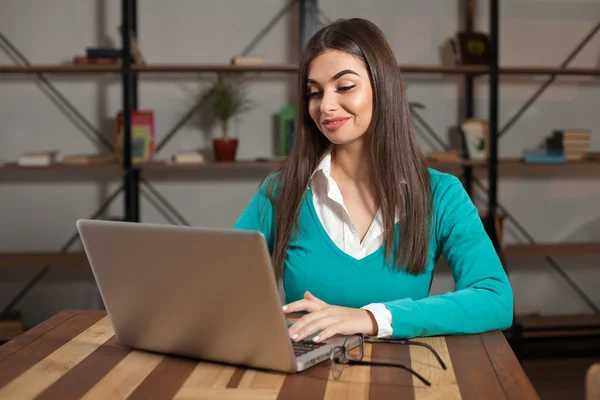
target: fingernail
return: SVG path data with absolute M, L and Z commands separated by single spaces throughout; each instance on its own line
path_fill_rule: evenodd
M 287 310 L 288 306 L 284 305 L 283 307 L 282 305 L 282 309 L 283 311 Z
M 291 337 L 291 339 L 296 339 L 298 336 L 298 334 L 293 334 Z
M 314 342 L 318 342 L 319 340 L 319 336 L 315 336 L 313 339 Z

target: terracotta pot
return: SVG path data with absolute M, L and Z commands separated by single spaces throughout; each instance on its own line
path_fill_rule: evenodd
M 215 161 L 220 162 L 231 162 L 235 161 L 236 153 L 238 145 L 238 139 L 227 138 L 229 139 L 213 139 L 213 146 L 215 158 Z

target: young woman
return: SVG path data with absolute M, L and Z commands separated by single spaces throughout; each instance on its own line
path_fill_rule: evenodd
M 289 330 L 292 340 L 302 340 L 318 332 L 315 341 L 323 341 L 335 334 L 361 333 L 386 338 L 407 338 L 419 336 L 466 334 L 510 327 L 513 314 L 513 299 L 510 284 L 473 203 L 456 177 L 429 168 L 414 135 L 409 108 L 398 64 L 382 32 L 370 22 L 360 19 L 339 20 L 315 33 L 304 50 L 300 61 L 298 119 L 293 148 L 279 171 L 267 177 L 234 226 L 239 229 L 259 230 L 265 236 L 278 277 L 282 277 L 286 296 L 285 312 L 306 312 Z M 434 267 L 441 255 L 446 259 L 456 281 L 456 291 L 429 297 Z

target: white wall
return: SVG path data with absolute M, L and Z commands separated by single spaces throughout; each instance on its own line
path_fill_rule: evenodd
M 147 0 L 139 1 L 139 33 L 142 50 L 149 63 L 224 63 L 241 51 L 283 5 L 284 0 L 175 0 L 171 2 Z M 73 235 L 75 219 L 89 216 L 119 184 L 120 175 L 107 173 L 87 174 L 73 172 L 66 175 L 39 173 L 0 174 L 0 251 L 55 251 Z M 119 43 L 120 2 L 95 0 L 54 0 L 48 3 L 32 0 L 1 0 L 0 29 L 32 63 L 53 64 L 63 62 L 84 51 L 86 46 Z M 600 19 L 600 3 L 596 0 L 506 0 L 501 2 L 500 64 L 505 65 L 534 65 L 557 66 Z M 502 179 L 499 190 L 499 200 L 539 241 L 600 240 L 599 184 L 595 179 Z M 320 6 L 328 18 L 361 16 L 372 20 L 384 30 L 401 64 L 439 64 L 439 45 L 459 28 L 458 1 L 413 0 L 400 2 L 389 0 L 320 0 Z M 24 151 L 57 148 L 64 154 L 87 153 L 101 150 L 78 129 L 38 86 L 33 76 L 0 76 L 0 160 L 11 160 Z M 518 157 L 524 147 L 534 147 L 555 128 L 583 127 L 593 129 L 593 150 L 600 150 L 599 82 L 581 84 L 568 77 L 554 83 L 500 142 L 501 156 Z M 252 195 L 262 175 L 258 173 L 244 178 L 223 177 L 185 180 L 179 175 L 151 182 L 194 225 L 230 227 Z M 253 81 L 251 95 L 259 106 L 239 119 L 234 128 L 241 141 L 239 157 L 245 159 L 271 155 L 274 114 L 293 96 L 295 74 L 266 74 Z M 528 260 L 510 265 L 518 312 L 567 313 L 587 313 L 588 308 L 543 260 Z M 89 271 L 53 270 L 19 305 L 29 326 L 65 308 L 98 307 L 98 296 Z M 118 77 L 48 75 L 49 80 L 96 126 L 101 127 L 111 139 L 112 118 L 121 107 L 121 89 Z M 198 75 L 145 75 L 140 83 L 140 107 L 154 110 L 159 138 L 170 129 L 188 109 L 205 81 Z M 461 87 L 459 79 L 405 75 L 409 98 L 428 106 L 421 114 L 443 138 L 457 120 Z M 297 13 L 287 14 L 252 52 L 263 56 L 271 63 L 297 61 Z M 543 82 L 545 78 L 501 78 L 500 126 L 504 124 Z M 596 302 L 600 303 L 600 293 L 592 284 L 599 279 L 598 258 L 558 260 Z M 205 147 L 209 135 L 190 122 L 158 156 L 167 159 L 175 150 Z M 0 304 L 1 308 L 38 269 L 11 269 L 0 270 Z M 599 66 L 600 35 L 573 60 L 572 66 Z M 487 119 L 488 102 L 487 78 L 480 78 L 477 93 L 477 115 Z M 142 200 L 142 220 L 149 222 L 169 222 L 145 196 Z M 442 270 L 434 282 L 434 293 L 453 289 L 452 276 Z M 477 6 L 476 28 L 487 30 L 488 21 L 486 1 Z M 107 215 L 121 215 L 123 199 L 120 195 Z M 8 55 L 0 51 L 0 64 L 13 64 Z M 523 241 L 508 228 L 507 241 Z M 422 140 L 424 150 L 438 149 Z

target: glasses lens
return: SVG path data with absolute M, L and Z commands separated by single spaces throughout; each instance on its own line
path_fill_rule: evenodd
M 362 335 L 354 335 L 349 338 L 349 342 L 346 347 L 347 353 L 347 358 L 352 360 L 359 361 L 363 360 L 364 350 L 364 340 Z
M 332 348 L 330 357 L 331 361 L 331 368 L 334 379 L 338 379 L 341 375 L 343 371 L 345 359 L 344 348 L 339 346 Z

